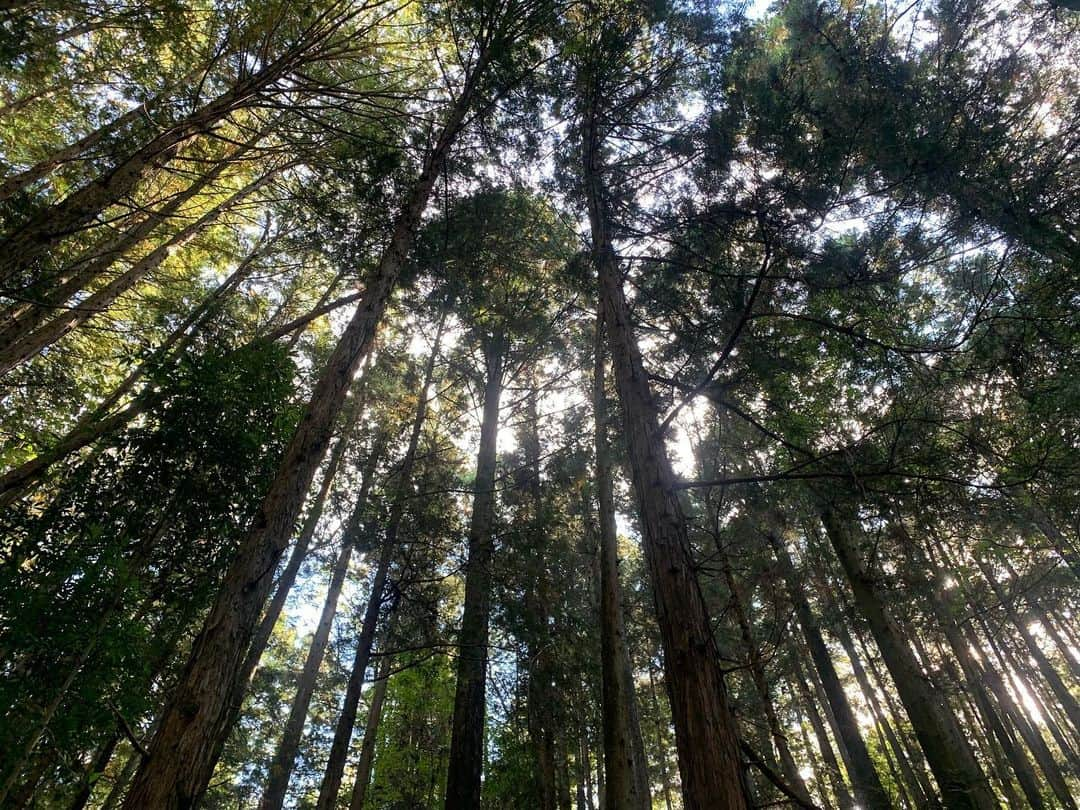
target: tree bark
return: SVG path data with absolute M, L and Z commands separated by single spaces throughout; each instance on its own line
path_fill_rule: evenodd
M 417 180 L 396 219 L 389 243 L 374 269 L 363 300 L 330 357 L 258 515 L 226 575 L 218 597 L 194 646 L 187 668 L 171 700 L 150 749 L 150 756 L 140 769 L 124 804 L 126 810 L 154 807 L 163 810 L 175 810 L 192 805 L 204 791 L 213 770 L 218 737 L 227 732 L 228 704 L 241 674 L 243 658 L 272 584 L 273 572 L 284 548 L 315 472 L 324 455 L 334 422 L 359 363 L 369 350 L 438 175 L 468 111 L 479 76 L 486 63 L 486 50 L 451 110 Z
M 889 810 L 893 805 L 882 784 L 858 726 L 855 716 L 838 676 L 817 621 L 798 579 L 790 556 L 779 537 L 771 532 L 768 537 L 783 576 L 787 583 L 789 594 L 836 723 L 842 754 L 846 752 L 849 776 L 857 803 L 868 810 Z
M 626 638 L 619 578 L 619 566 L 611 463 L 608 436 L 608 407 L 605 386 L 604 337 L 602 317 L 598 314 L 595 330 L 593 392 L 595 479 L 599 528 L 600 616 L 603 736 L 606 792 L 604 810 L 647 810 L 651 805 L 647 772 L 644 761 L 636 752 L 643 749 L 640 739 L 640 730 L 633 722 L 635 696 Z
M 483 409 L 465 573 L 465 600 L 457 646 L 458 656 L 448 778 L 444 804 L 445 810 L 469 810 L 481 807 L 481 779 L 484 757 L 483 748 L 491 581 L 490 563 L 493 552 L 493 533 L 499 404 L 503 381 L 506 341 L 501 332 L 487 340 L 484 349 L 486 370 Z
M 854 516 L 840 516 L 830 505 L 822 509 L 822 521 L 851 587 L 856 607 L 867 622 L 889 670 L 946 805 L 950 808 L 970 808 L 974 810 L 993 810 L 999 807 L 990 786 L 955 716 L 943 697 L 925 676 L 914 657 L 900 629 L 881 598 L 875 581 L 867 570 L 852 535 Z
M 980 559 L 976 563 L 993 592 L 998 599 L 1043 678 L 1047 683 L 1072 727 L 1072 735 L 1076 740 L 1080 740 L 1080 705 L 1032 635 L 1016 608 L 1011 594 L 1006 593 L 987 564 Z
M 236 110 L 254 103 L 260 94 L 282 77 L 301 65 L 324 37 L 313 37 L 268 63 L 259 71 L 239 81 L 231 88 L 173 125 L 166 128 L 137 150 L 120 160 L 102 175 L 41 212 L 10 234 L 0 244 L 0 284 L 8 285 L 68 236 L 84 228 L 109 207 L 133 191 L 152 166 L 169 162 L 183 143 L 212 129 Z
M 612 244 L 602 158 L 603 143 L 597 125 L 600 103 L 594 90 L 586 91 L 583 127 L 582 166 L 592 237 L 592 259 L 598 276 L 600 304 L 607 330 L 642 527 L 644 549 L 651 580 L 664 653 L 665 679 L 671 703 L 686 809 L 699 810 L 720 806 L 736 810 L 745 810 L 750 802 L 737 731 L 728 703 L 719 656 L 693 562 L 684 515 L 674 488 L 674 478 L 642 359 L 634 337 L 617 257 Z

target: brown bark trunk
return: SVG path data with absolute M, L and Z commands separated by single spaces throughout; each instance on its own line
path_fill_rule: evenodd
M 816 619 L 798 579 L 788 551 L 775 533 L 769 533 L 769 540 L 779 565 L 781 573 L 788 585 L 788 591 L 818 674 L 827 697 L 828 704 L 836 723 L 839 743 L 847 765 L 856 801 L 867 810 L 890 810 L 892 803 L 882 784 L 860 731 L 854 714 L 840 681 Z
M 439 172 L 471 104 L 473 91 L 484 59 L 470 78 L 452 109 L 422 171 L 395 222 L 389 243 L 374 270 L 363 300 L 332 353 L 249 534 L 241 544 L 199 638 L 194 643 L 191 658 L 160 725 L 146 761 L 139 772 L 124 804 L 128 810 L 150 807 L 173 810 L 193 804 L 204 791 L 213 769 L 218 737 L 227 732 L 228 704 L 241 675 L 242 661 L 272 583 L 273 574 L 315 472 L 324 455 L 333 425 L 359 363 L 369 350 Z
M 644 552 L 650 574 L 664 653 L 665 678 L 673 715 L 686 809 L 699 810 L 720 806 L 736 810 L 745 810 L 750 802 L 737 731 L 728 703 L 719 655 L 695 571 L 685 521 L 674 487 L 674 478 L 639 349 L 636 344 L 611 233 L 601 154 L 603 145 L 597 127 L 599 100 L 589 91 L 583 123 L 582 165 L 592 236 L 592 257 L 598 277 L 601 308 L 606 325 L 643 533 Z
M 919 564 L 917 570 L 925 572 L 912 583 L 922 590 L 953 654 L 959 664 L 975 707 L 987 729 L 997 741 L 1003 756 L 1012 770 L 1029 804 L 1037 810 L 1045 806 L 1039 781 L 1030 761 L 1005 721 L 1010 715 L 1008 706 L 1012 701 L 1006 690 L 987 685 L 992 681 L 1000 679 L 996 671 L 991 673 L 984 669 L 971 653 L 973 639 L 967 639 L 956 618 L 964 609 L 953 596 L 940 572 L 933 572 L 932 563 L 919 546 L 912 542 L 905 542 L 906 546 L 914 550 Z M 1076 807 L 1064 783 L 1052 768 L 1046 775 L 1052 789 L 1066 809 Z M 1005 712 L 1005 719 L 1000 715 L 990 698 L 992 692 Z M 1027 741 L 1031 729 L 1019 732 Z M 1039 736 L 1036 746 L 1041 747 L 1042 740 Z M 1003 780 L 1007 778 L 1007 774 L 1001 774 Z M 1037 762 L 1042 758 L 1036 753 Z M 1059 794 L 1059 787 L 1065 790 Z
M 646 765 L 637 750 L 642 748 L 639 729 L 633 724 L 635 698 L 626 638 L 619 579 L 619 567 L 613 486 L 608 435 L 608 407 L 605 386 L 605 357 L 602 317 L 598 315 L 595 331 L 593 392 L 595 475 L 600 542 L 599 554 L 600 584 L 600 623 L 602 682 L 602 711 L 606 793 L 604 810 L 646 810 L 651 806 Z
M 946 805 L 950 808 L 971 808 L 975 810 L 995 810 L 999 805 L 961 727 L 944 698 L 925 677 L 913 655 L 900 628 L 884 604 L 875 581 L 867 571 L 852 535 L 854 516 L 841 517 L 829 506 L 822 513 L 823 523 L 852 589 L 857 609 L 867 621 L 892 677 Z
M 490 563 L 493 552 L 494 493 L 499 419 L 499 400 L 502 392 L 503 368 L 507 346 L 505 337 L 500 333 L 487 340 L 484 348 L 486 375 L 483 409 L 465 573 L 465 601 L 458 641 L 458 658 L 448 777 L 444 806 L 446 810 L 469 810 L 480 807 L 483 750 L 490 601 Z
M 360 755 L 357 763 L 356 776 L 350 804 L 350 810 L 363 810 L 372 770 L 378 736 L 378 728 L 380 723 L 390 675 L 389 656 L 383 660 L 373 689 L 365 726 Z

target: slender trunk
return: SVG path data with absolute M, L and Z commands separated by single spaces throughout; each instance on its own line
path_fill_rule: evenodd
M 439 323 L 434 344 L 428 358 L 405 456 L 400 469 L 384 537 L 363 619 L 352 667 L 317 801 L 317 810 L 331 810 L 335 807 L 340 790 L 361 693 L 371 655 L 390 567 L 398 550 L 397 537 L 408 499 L 412 494 L 412 480 L 413 470 L 428 406 L 428 392 L 433 379 L 446 317 L 445 312 Z
M 64 164 L 82 156 L 115 133 L 126 128 L 148 114 L 150 110 L 160 102 L 161 97 L 137 105 L 130 110 L 122 114 L 75 141 L 58 149 L 28 168 L 4 178 L 0 183 L 0 201 L 6 200 L 22 191 L 37 181 L 45 177 Z
M 848 658 L 857 683 L 870 709 L 883 742 L 891 750 L 901 778 L 916 807 L 922 808 L 939 806 L 932 786 L 920 779 L 915 767 L 908 755 L 907 741 L 902 739 L 889 720 L 890 715 L 898 721 L 903 717 L 899 712 L 883 708 L 876 688 L 863 665 L 862 658 L 846 625 L 842 621 L 836 623 L 836 634 Z M 875 679 L 880 686 L 882 694 L 886 694 L 887 684 L 874 672 Z M 872 663 L 867 655 L 868 665 Z
M 595 478 L 600 540 L 599 556 L 600 582 L 600 624 L 602 679 L 602 711 L 606 793 L 604 810 L 646 810 L 651 806 L 645 762 L 635 753 L 640 745 L 640 729 L 636 729 L 637 745 L 632 720 L 635 698 L 626 638 L 619 579 L 619 567 L 613 486 L 608 435 L 608 408 L 605 387 L 603 320 L 598 314 L 595 330 L 593 391 Z
M 481 806 L 481 779 L 484 757 L 483 749 L 491 579 L 490 565 L 493 549 L 494 494 L 499 420 L 499 402 L 502 391 L 506 342 L 501 332 L 486 341 L 485 352 L 486 375 L 480 440 L 478 452 L 465 575 L 465 600 L 458 641 L 458 657 L 448 777 L 444 806 L 446 810 L 470 810 Z
M 1035 639 L 1017 610 L 1012 595 L 1006 593 L 987 564 L 981 560 L 976 560 L 977 565 L 1009 617 L 1031 658 L 1035 663 L 1043 679 L 1049 686 L 1053 694 L 1072 727 L 1072 735 L 1076 740 L 1080 740 L 1080 705 Z
M 68 806 L 68 810 L 83 810 L 90 798 L 97 779 L 105 770 L 121 738 L 121 733 L 117 731 L 109 735 L 100 746 L 82 776 L 77 790 Z
M 27 493 L 30 486 L 43 478 L 52 466 L 72 454 L 125 426 L 149 406 L 154 398 L 145 394 L 111 416 L 107 413 L 130 392 L 149 369 L 172 353 L 177 356 L 184 351 L 224 297 L 241 284 L 253 268 L 257 251 L 245 258 L 231 275 L 185 318 L 183 322 L 102 401 L 53 446 L 0 476 L 0 508 L 6 507 Z
M 892 677 L 947 807 L 990 810 L 998 807 L 997 801 L 960 725 L 946 701 L 925 676 L 914 657 L 901 629 L 884 604 L 875 581 L 866 569 L 852 535 L 854 518 L 850 516 L 843 519 L 829 506 L 822 513 L 823 523 L 851 587 L 857 609 L 867 621 Z
M 853 804 L 851 797 L 844 783 L 840 765 L 829 738 L 827 728 L 810 689 L 798 655 L 791 656 L 797 686 L 816 738 L 818 748 L 834 795 L 840 810 L 852 810 Z
M 541 520 L 542 496 L 540 481 L 540 449 L 537 381 L 534 370 L 526 397 L 523 434 L 521 443 L 527 472 L 524 488 L 530 511 L 528 530 L 529 539 L 527 557 L 530 572 L 525 594 L 525 611 L 527 626 L 527 723 L 534 760 L 534 770 L 539 810 L 558 810 L 559 793 L 556 740 L 562 736 L 557 733 L 555 717 L 556 695 L 552 693 L 553 668 L 550 627 L 553 599 L 548 561 L 548 542 L 547 531 Z
M 333 425 L 359 363 L 368 352 L 440 170 L 470 106 L 482 61 L 453 107 L 433 149 L 426 157 L 424 167 L 396 220 L 390 241 L 374 270 L 364 298 L 331 355 L 250 532 L 241 543 L 201 633 L 194 644 L 189 664 L 164 716 L 149 753 L 125 802 L 126 810 L 140 810 L 147 807 L 170 810 L 192 805 L 205 790 L 213 769 L 218 737 L 227 733 L 228 705 L 242 671 L 242 661 L 272 584 L 273 575 L 317 467 L 323 458 Z
M 640 352 L 635 340 L 617 257 L 613 247 L 602 161 L 603 144 L 597 125 L 600 104 L 594 90 L 587 93 L 583 125 L 582 165 L 592 236 L 592 256 L 599 283 L 599 295 L 613 363 L 642 528 L 645 557 L 650 574 L 664 654 L 665 679 L 673 715 L 685 803 L 688 810 L 718 807 L 743 810 L 751 804 L 735 723 L 730 710 L 718 652 L 693 562 L 685 519 L 674 486 L 674 477 Z
M 0 508 L 8 506 L 26 494 L 28 487 L 43 477 L 51 466 L 62 459 L 84 448 L 125 425 L 146 409 L 146 400 L 136 400 L 123 409 L 106 418 L 78 425 L 54 446 L 0 476 Z
M 660 710 L 653 670 L 651 665 L 648 670 L 649 694 L 653 714 L 657 718 L 656 733 L 656 739 L 660 769 L 662 791 L 664 799 L 665 810 L 673 810 L 673 795 L 674 791 L 668 766 L 668 756 L 669 748 L 666 736 L 663 731 L 663 715 Z M 601 808 L 607 807 L 603 795 L 603 783 L 601 789 Z
M 769 533 L 769 540 L 787 585 L 789 594 L 834 718 L 842 753 L 846 752 L 849 776 L 857 803 L 868 810 L 889 810 L 893 805 L 882 784 L 860 731 L 853 711 L 838 676 L 819 626 L 795 572 L 789 553 L 776 533 Z
M 132 750 L 125 761 L 124 765 L 101 806 L 100 810 L 113 810 L 120 805 L 129 784 L 142 760 L 140 752 Z
M 952 595 L 952 591 L 945 586 L 944 576 L 930 574 L 931 562 L 917 545 L 911 543 L 906 546 L 915 549 L 920 569 L 927 572 L 913 582 L 923 593 L 952 652 L 959 665 L 975 707 L 987 729 L 997 741 L 1004 758 L 1015 775 L 1028 802 L 1036 810 L 1045 807 L 1040 784 L 1030 761 L 990 699 L 989 693 L 993 693 L 1009 717 L 1008 704 L 1012 702 L 1006 690 L 996 688 L 988 682 L 1001 680 L 996 671 L 989 673 L 976 661 L 971 651 L 973 646 L 965 636 L 956 618 L 964 609 Z M 1063 781 L 1056 780 L 1056 767 L 1046 774 L 1052 789 L 1066 809 L 1076 807 Z M 1027 740 L 1030 734 L 1029 728 L 1027 733 L 1020 729 L 1021 736 Z M 1004 782 L 1008 776 L 1002 773 L 1001 777 Z M 1036 759 L 1040 760 L 1040 753 L 1035 753 Z M 1040 737 L 1036 745 L 1043 742 Z M 1059 787 L 1065 790 L 1059 794 Z
M 195 237 L 238 203 L 267 183 L 276 173 L 272 170 L 250 183 L 182 229 L 78 305 L 64 311 L 26 335 L 21 329 L 0 341 L 0 375 L 4 375 L 16 366 L 30 359 L 71 331 L 81 326 L 96 315 L 105 311 L 123 294 L 156 269 L 176 249 Z
M 378 736 L 378 728 L 380 723 L 390 675 L 390 658 L 386 657 L 381 664 L 371 696 L 360 754 L 357 764 L 356 777 L 350 803 L 350 810 L 363 810 L 371 775 Z
M 37 280 L 32 284 L 9 295 L 17 300 L 0 314 L 0 338 L 4 345 L 9 345 L 24 337 L 45 322 L 58 310 L 63 308 L 72 297 L 89 286 L 124 255 L 147 239 L 159 225 L 176 215 L 184 205 L 212 185 L 226 168 L 228 161 L 222 160 L 216 166 L 201 174 L 185 189 L 168 197 L 160 208 L 146 213 L 141 212 L 123 221 L 126 229 L 101 239 L 61 269 Z
M 766 722 L 779 762 L 781 771 L 787 784 L 803 802 L 810 804 L 810 795 L 800 775 L 785 734 L 780 724 L 768 685 L 764 664 L 754 637 L 750 619 L 743 601 L 728 558 L 722 546 L 718 541 L 717 550 L 721 567 L 730 596 L 730 603 L 740 630 L 742 643 L 747 653 L 750 675 L 762 704 Z
M 232 113 L 255 102 L 258 96 L 276 81 L 300 65 L 306 56 L 305 50 L 317 44 L 309 40 L 300 47 L 273 60 L 259 71 L 240 81 L 227 91 L 193 112 L 176 124 L 166 128 L 137 150 L 119 161 L 102 175 L 41 212 L 10 234 L 0 245 L 0 283 L 10 283 L 70 235 L 84 228 L 108 208 L 132 192 L 153 166 L 168 163 L 183 143 L 212 129 Z
M 283 804 L 303 733 L 304 725 L 328 642 L 339 599 L 348 571 L 352 553 L 358 543 L 361 523 L 382 450 L 383 440 L 379 439 L 369 455 L 355 505 L 341 540 L 341 547 L 333 569 L 321 616 L 310 645 L 308 654 L 298 681 L 297 688 L 280 742 L 269 770 L 269 778 L 259 806 L 261 810 L 279 810 Z

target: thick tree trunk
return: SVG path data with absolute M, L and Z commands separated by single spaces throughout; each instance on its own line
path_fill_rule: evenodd
M 749 790 L 743 766 L 737 731 L 728 703 L 719 656 L 693 562 L 685 520 L 674 486 L 674 478 L 641 356 L 634 337 L 608 217 L 607 191 L 603 181 L 602 142 L 597 127 L 599 101 L 593 92 L 587 96 L 583 125 L 582 165 L 592 236 L 592 257 L 598 277 L 601 308 L 606 325 L 642 527 L 644 549 L 651 580 L 664 653 L 665 679 L 671 704 L 686 808 L 692 810 L 720 807 L 742 810 L 750 805 Z
M 788 551 L 775 533 L 769 533 L 769 540 L 784 578 L 810 653 L 826 694 L 829 707 L 835 720 L 842 754 L 847 753 L 845 759 L 856 800 L 865 810 L 890 810 L 892 803 L 882 784 L 860 731 L 853 711 L 840 681 L 816 619 L 798 579 Z
M 218 737 L 227 733 L 228 706 L 242 672 L 243 659 L 272 583 L 273 574 L 316 470 L 323 457 L 336 418 L 360 361 L 368 352 L 440 170 L 471 103 L 482 61 L 453 107 L 421 173 L 395 221 L 389 243 L 373 272 L 364 298 L 331 355 L 255 521 L 227 573 L 217 599 L 192 650 L 191 659 L 164 716 L 149 753 L 124 803 L 127 810 L 153 807 L 162 810 L 178 810 L 194 803 L 205 789 L 213 769 Z
M 643 749 L 639 730 L 633 722 L 635 697 L 625 630 L 619 579 L 619 565 L 612 474 L 608 436 L 608 407 L 605 386 L 605 355 L 602 317 L 598 315 L 595 331 L 593 392 L 595 479 L 600 540 L 599 557 L 600 581 L 600 623 L 602 682 L 602 711 L 606 794 L 604 810 L 647 810 L 651 805 L 646 764 L 637 752 Z
M 491 579 L 490 565 L 494 540 L 493 533 L 499 404 L 503 380 L 506 340 L 501 333 L 487 340 L 484 351 L 486 368 L 483 408 L 465 572 L 465 601 L 457 646 L 458 656 L 448 778 L 444 806 L 446 810 L 469 810 L 480 807 L 484 730 Z
M 340 595 L 347 575 L 352 554 L 360 539 L 359 535 L 370 489 L 374 480 L 384 441 L 378 438 L 366 464 L 359 492 L 341 541 L 341 547 L 333 569 L 322 612 L 297 684 L 297 689 L 283 733 L 269 771 L 269 778 L 259 806 L 261 810 L 281 810 L 303 733 L 304 725 L 328 642 Z
M 380 666 L 378 675 L 371 696 L 360 754 L 357 762 L 356 775 L 349 810 L 363 810 L 370 781 L 378 737 L 378 730 L 382 715 L 382 711 L 387 691 L 390 674 L 390 658 L 386 656 Z
M 842 516 L 827 506 L 822 513 L 823 524 L 849 581 L 858 611 L 866 619 L 899 694 L 947 807 L 977 810 L 996 810 L 998 804 L 962 729 L 947 702 L 925 676 L 914 657 L 901 630 L 889 612 L 880 595 L 875 581 L 866 569 L 852 534 L 856 529 L 853 516 Z

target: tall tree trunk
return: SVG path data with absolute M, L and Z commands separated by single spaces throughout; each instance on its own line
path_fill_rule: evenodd
M 853 802 L 844 782 L 840 765 L 828 735 L 826 726 L 806 679 L 798 654 L 791 656 L 797 687 L 811 724 L 830 784 L 840 810 L 852 810 Z M 828 805 L 827 801 L 823 804 Z
M 740 630 L 741 639 L 747 654 L 750 675 L 761 702 L 770 736 L 778 758 L 782 774 L 788 785 L 803 802 L 810 804 L 810 795 L 800 775 L 785 734 L 779 720 L 768 684 L 764 663 L 754 637 L 752 626 L 728 557 L 721 544 L 717 542 L 718 558 L 730 596 L 730 603 Z
M 779 565 L 814 664 L 826 694 L 829 707 L 835 720 L 842 753 L 848 754 L 845 759 L 856 800 L 860 806 L 869 810 L 890 810 L 892 803 L 882 784 L 858 726 L 857 720 L 841 684 L 818 623 L 796 574 L 790 555 L 777 534 L 771 532 L 768 537 Z
M 1055 668 L 1032 635 L 1016 608 L 1012 595 L 1005 592 L 989 567 L 984 561 L 976 559 L 976 563 L 993 592 L 1000 602 L 1028 652 L 1071 725 L 1074 739 L 1080 741 L 1080 704 L 1072 694 Z
M 370 659 L 389 572 L 398 550 L 397 537 L 408 499 L 412 494 L 413 469 L 428 405 L 428 391 L 432 382 L 445 322 L 445 313 L 440 321 L 434 344 L 428 358 L 406 453 L 399 472 L 385 534 L 377 563 L 348 682 L 317 801 L 317 810 L 334 810 L 341 787 L 349 747 L 366 672 Z
M 390 674 L 390 657 L 386 656 L 382 661 L 372 693 L 366 721 L 360 755 L 357 762 L 356 775 L 349 810 L 363 810 L 370 781 L 378 737 L 378 730 L 382 715 L 382 711 L 387 691 Z
M 57 149 L 47 156 L 22 171 L 9 175 L 0 182 L 0 201 L 6 200 L 22 191 L 37 181 L 45 177 L 61 166 L 85 154 L 116 132 L 126 129 L 141 118 L 148 116 L 149 112 L 163 99 L 162 95 L 139 104 L 73 142 Z
M 538 803 L 538 810 L 557 810 L 559 802 L 556 742 L 562 735 L 557 733 L 555 715 L 556 696 L 552 691 L 553 668 L 550 620 L 553 598 L 549 566 L 547 528 L 541 519 L 542 495 L 540 481 L 540 448 L 537 379 L 534 370 L 525 399 L 525 413 L 521 445 L 527 470 L 524 488 L 530 511 L 528 530 L 529 540 L 527 552 L 529 574 L 525 595 L 528 658 L 527 677 L 527 723 L 533 754 Z
M 448 778 L 444 806 L 446 810 L 470 810 L 481 806 L 481 779 L 484 757 L 483 751 L 491 581 L 490 563 L 493 552 L 493 526 L 495 506 L 495 480 L 499 415 L 507 340 L 500 331 L 485 341 L 485 390 L 465 572 L 465 600 L 457 646 L 458 656 Z
M 889 720 L 890 716 L 899 722 L 903 716 L 891 706 L 887 709 L 881 705 L 875 686 L 863 665 L 862 658 L 854 640 L 846 625 L 841 621 L 835 624 L 835 631 L 848 658 L 857 683 L 870 709 L 884 746 L 891 750 L 901 778 L 916 807 L 923 808 L 936 808 L 940 807 L 933 788 L 926 779 L 925 774 L 918 773 L 918 765 L 913 762 L 914 756 L 909 756 L 908 743 Z M 872 673 L 883 694 L 887 694 L 887 685 L 877 672 Z M 872 661 L 867 654 L 867 663 L 872 666 Z
M 379 436 L 368 458 L 355 504 L 341 540 L 341 548 L 334 566 L 322 612 L 297 684 L 297 689 L 279 745 L 270 766 L 268 782 L 260 802 L 260 810 L 279 810 L 283 804 L 301 740 L 305 722 L 336 614 L 338 601 L 347 576 L 352 553 L 360 541 L 359 535 L 369 494 L 384 445 L 384 438 Z
M 259 253 L 258 249 L 240 262 L 235 271 L 183 320 L 155 350 L 126 376 L 122 382 L 100 403 L 79 420 L 74 427 L 51 447 L 0 476 L 0 508 L 8 506 L 28 492 L 31 485 L 42 479 L 54 464 L 120 429 L 145 410 L 153 401 L 153 396 L 144 393 L 119 411 L 109 416 L 109 411 L 132 391 L 148 370 L 171 354 L 176 357 L 184 351 L 224 298 L 241 284 L 254 267 L 254 261 Z
M 1002 687 L 998 673 L 983 668 L 972 654 L 972 648 L 979 647 L 966 637 L 957 620 L 964 608 L 953 596 L 953 591 L 947 587 L 943 574 L 933 571 L 931 561 L 917 544 L 911 541 L 903 527 L 897 526 L 905 535 L 905 546 L 914 550 L 919 566 L 908 570 L 922 574 L 909 573 L 915 586 L 922 591 L 955 658 L 959 664 L 975 707 L 986 727 L 997 741 L 1030 806 L 1036 810 L 1045 807 L 1040 784 L 1029 759 L 1006 723 L 1011 717 L 1009 707 L 1013 700 L 1006 690 L 991 685 L 994 680 Z M 1045 772 L 1052 790 L 1065 808 L 1075 808 L 1075 804 L 1051 759 L 1051 770 Z M 1045 750 L 1042 738 L 1031 739 L 1031 729 L 1019 729 L 1025 741 Z M 1000 715 L 990 698 L 991 692 L 1005 712 L 1005 719 Z M 1042 750 L 1031 749 L 1037 761 L 1042 762 Z
M 212 774 L 218 737 L 227 733 L 228 706 L 242 672 L 243 658 L 272 584 L 272 578 L 317 467 L 323 458 L 333 425 L 359 363 L 368 352 L 440 170 L 464 120 L 486 58 L 485 50 L 450 112 L 418 178 L 395 221 L 389 242 L 371 276 L 364 298 L 331 355 L 251 529 L 241 543 L 199 637 L 193 645 L 190 661 L 165 713 L 149 752 L 124 803 L 126 810 L 154 807 L 160 810 L 178 810 L 197 801 Z
M 888 610 L 878 591 L 876 582 L 866 569 L 852 532 L 857 530 L 852 515 L 841 515 L 828 506 L 822 510 L 823 524 L 849 581 L 859 613 L 866 619 L 899 694 L 946 804 L 950 808 L 970 808 L 974 810 L 994 810 L 999 806 L 961 727 L 946 701 L 925 676 L 914 657 L 901 630 Z
M 635 699 L 630 661 L 626 638 L 619 579 L 619 567 L 612 473 L 608 435 L 608 408 L 605 383 L 605 359 L 603 320 L 598 313 L 595 331 L 593 392 L 595 479 L 599 528 L 600 618 L 602 680 L 602 712 L 606 794 L 604 810 L 647 810 L 651 805 L 646 764 L 636 752 L 643 749 L 638 728 L 633 723 Z
M 607 329 L 642 528 L 645 556 L 650 574 L 664 654 L 665 679 L 671 703 L 686 810 L 703 810 L 719 806 L 743 810 L 751 803 L 737 732 L 730 710 L 718 652 L 694 566 L 684 515 L 674 488 L 674 477 L 640 352 L 636 344 L 616 253 L 613 248 L 602 157 L 603 144 L 597 125 L 600 104 L 594 89 L 586 91 L 583 127 L 582 166 L 592 237 L 592 258 L 598 277 L 600 304 Z

